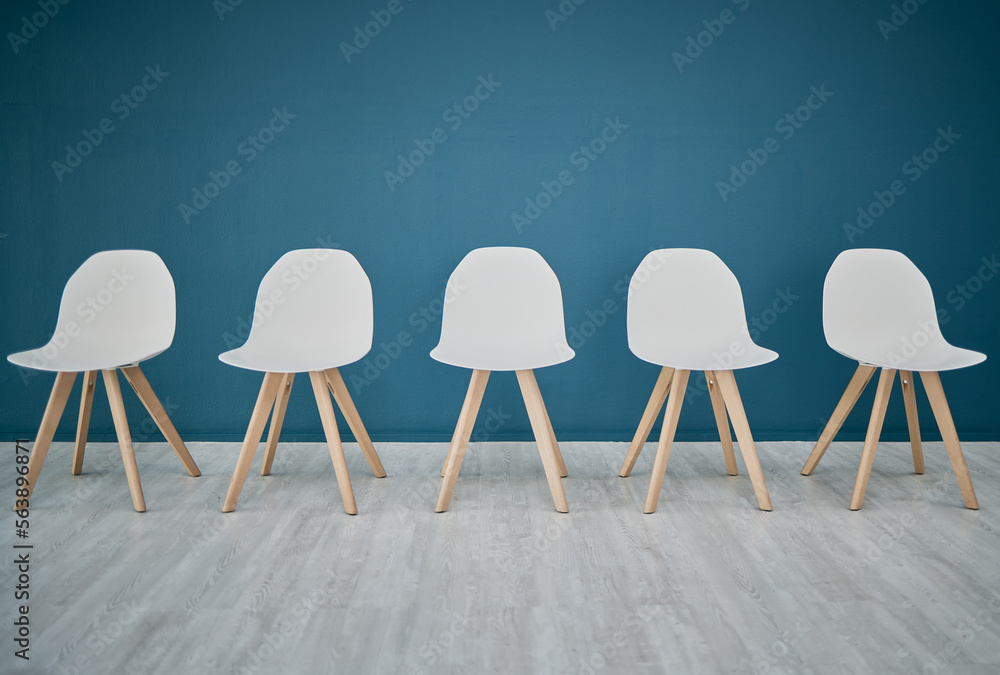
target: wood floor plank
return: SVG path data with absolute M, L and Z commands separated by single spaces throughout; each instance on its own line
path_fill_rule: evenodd
M 924 440 L 926 475 L 914 475 L 909 443 L 882 443 L 874 469 L 879 485 L 860 512 L 842 508 L 857 469 L 858 442 L 833 443 L 821 473 L 807 480 L 798 473 L 814 444 L 757 442 L 769 490 L 782 508 L 768 514 L 746 506 L 754 494 L 749 480 L 721 480 L 718 442 L 680 443 L 670 461 L 670 508 L 644 516 L 645 481 L 622 480 L 616 475 L 628 443 L 562 443 L 575 469 L 564 485 L 572 513 L 552 511 L 548 486 L 534 442 L 472 443 L 462 473 L 463 507 L 443 516 L 433 513 L 445 444 L 379 443 L 379 455 L 394 470 L 388 479 L 375 478 L 359 448 L 348 443 L 347 462 L 358 501 L 368 506 L 356 517 L 345 518 L 326 443 L 283 443 L 270 479 L 248 481 L 240 510 L 219 513 L 239 443 L 188 443 L 204 475 L 194 482 L 179 471 L 166 443 L 144 443 L 135 449 L 153 511 L 133 512 L 117 443 L 90 442 L 84 474 L 46 473 L 46 498 L 31 509 L 32 672 L 231 673 L 606 673 L 997 672 L 1000 659 L 1000 443 L 968 442 L 962 445 L 980 502 L 978 512 L 963 508 L 944 443 Z M 0 469 L 0 490 L 13 490 L 15 475 L 9 463 Z M 57 441 L 49 453 L 69 460 L 75 444 Z M 0 528 L 0 547 L 19 543 L 11 528 Z M 639 472 L 651 470 L 653 444 L 639 458 Z M 13 587 L 10 564 L 0 566 L 0 584 Z M 13 640 L 12 622 L 3 622 L 0 639 Z M 4 672 L 13 668 L 10 653 L 0 657 Z M 13 453 L 12 444 L 0 444 L 0 453 Z

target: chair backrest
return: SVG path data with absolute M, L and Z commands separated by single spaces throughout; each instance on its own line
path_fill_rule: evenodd
M 282 255 L 264 276 L 259 286 L 250 333 L 244 346 L 260 353 L 271 351 L 277 354 L 292 349 L 305 358 L 333 358 L 344 363 L 352 362 L 363 357 L 371 348 L 373 336 L 373 301 L 370 280 L 357 259 L 347 251 L 321 248 L 293 250 Z
M 929 282 L 912 261 L 899 251 L 882 249 L 852 249 L 841 252 L 834 261 L 826 277 L 823 298 L 823 321 L 825 337 L 830 347 L 850 358 L 877 364 L 884 362 L 888 352 L 898 351 L 901 340 L 922 332 L 928 343 L 938 344 L 945 342 L 940 332 L 933 295 Z
M 473 250 L 464 257 L 449 278 L 444 303 L 440 342 L 431 355 L 443 361 L 464 367 L 492 370 L 515 370 L 536 368 L 567 361 L 575 355 L 566 340 L 561 288 L 555 273 L 539 253 L 531 249 L 516 247 L 488 247 Z
M 726 347 L 737 335 L 750 342 L 741 288 L 734 274 L 716 254 L 708 250 L 676 248 L 655 250 L 646 255 L 633 275 L 629 287 L 627 313 L 627 329 L 630 350 L 638 357 L 657 363 L 667 345 L 671 353 L 689 354 Z
M 164 262 L 155 252 L 140 250 L 112 250 L 95 253 L 83 263 L 68 280 L 62 296 L 54 340 L 63 336 L 70 337 L 67 349 L 75 353 L 87 353 L 90 360 L 125 365 L 156 355 L 169 347 L 174 337 L 176 317 L 175 290 L 173 280 Z

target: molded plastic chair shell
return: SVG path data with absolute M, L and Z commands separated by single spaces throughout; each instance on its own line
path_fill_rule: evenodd
M 934 299 L 929 282 L 912 261 L 899 251 L 880 249 L 853 249 L 842 252 L 834 261 L 825 279 L 823 302 L 823 321 L 825 336 L 830 347 L 842 355 L 860 362 L 881 367 L 911 371 L 941 371 L 967 367 L 984 361 L 986 356 L 981 353 L 956 347 L 948 343 L 941 334 Z
M 50 341 L 43 347 L 9 355 L 7 360 L 16 365 L 44 371 L 75 372 L 112 369 L 135 364 L 158 355 L 171 345 L 175 330 L 175 292 L 173 280 L 164 262 L 155 252 L 141 250 L 111 250 L 97 253 L 88 258 L 68 280 L 62 295 L 56 329 Z
M 733 370 L 761 365 L 777 359 L 778 353 L 755 344 L 750 337 L 740 285 L 734 274 L 717 255 L 707 250 L 677 248 L 652 251 L 643 260 L 632 277 L 628 291 L 627 326 L 629 348 L 638 358 L 657 365 L 686 370 Z
M 373 304 L 370 280 L 356 258 L 347 251 L 332 249 L 300 249 L 285 253 L 263 277 L 259 287 L 250 333 L 244 345 L 218 356 L 224 363 L 245 369 L 273 373 L 291 373 L 328 370 L 357 361 L 370 351 L 373 337 Z
M 440 342 L 429 354 L 439 362 L 465 368 L 493 371 L 530 370 L 566 362 L 575 356 L 566 339 L 561 289 L 556 275 L 539 253 L 531 249 L 516 247 L 488 247 L 473 250 L 465 256 L 449 278 L 444 304 Z

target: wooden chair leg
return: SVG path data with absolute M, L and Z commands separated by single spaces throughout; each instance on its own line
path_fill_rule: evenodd
M 801 471 L 802 475 L 811 475 L 854 406 L 871 379 L 877 367 L 860 363 L 813 450 Z
M 912 371 L 899 371 L 899 372 L 907 420 L 915 473 L 922 475 L 925 471 L 916 399 L 915 384 Z
M 766 511 L 771 511 L 772 507 L 764 476 L 752 437 L 750 428 L 738 389 L 734 373 L 730 370 L 714 372 L 737 438 L 739 445 L 760 509 Z
M 539 450 L 550 491 L 557 511 L 563 513 L 568 512 L 568 506 L 561 480 L 559 467 L 546 419 L 543 400 L 532 370 L 517 370 L 516 374 L 528 414 L 534 436 Z
M 447 511 L 466 450 L 491 371 L 481 370 L 473 370 L 467 392 L 448 454 L 445 467 L 444 476 L 435 509 L 439 513 Z
M 140 400 L 175 453 L 191 476 L 196 477 L 201 475 L 197 466 L 145 376 L 138 365 L 121 368 L 123 373 Z
M 440 474 L 442 478 L 445 477 L 447 468 L 451 457 L 452 451 L 459 443 L 460 428 L 457 424 L 450 442 L 448 450 Z
M 947 452 L 955 473 L 967 508 L 972 509 L 978 509 L 978 504 L 950 410 L 937 372 L 921 372 L 920 374 Z
M 652 393 L 650 397 L 619 473 L 621 477 L 629 476 L 646 441 L 658 415 L 664 404 L 670 389 L 672 379 L 674 372 L 674 368 L 662 367 Z
M 346 419 L 349 426 L 373 472 L 376 477 L 385 477 L 386 473 L 354 403 L 350 395 L 349 390 L 338 369 L 334 368 L 325 372 L 329 387 L 338 406 Z
M 146 509 L 125 409 L 116 369 L 102 370 L 102 372 L 124 466 L 134 508 L 138 512 L 145 512 Z
M 735 457 L 730 425 L 724 401 L 720 391 L 717 377 L 713 371 L 706 371 L 705 374 L 714 414 L 722 445 L 728 474 L 733 476 L 738 475 L 738 470 Z
M 673 370 L 670 389 L 653 467 L 643 512 L 649 514 L 655 512 L 665 476 L 665 473 L 685 394 L 690 371 L 686 370 Z
M 80 475 L 82 470 L 91 414 L 92 405 L 96 382 L 97 371 L 85 371 L 82 384 L 81 401 L 78 420 L 77 431 L 71 470 L 71 475 Z
M 29 500 L 57 427 L 62 415 L 77 374 L 73 372 L 59 372 L 56 376 L 55 382 L 51 391 L 35 442 L 29 457 L 27 480 L 27 497 L 19 498 L 15 501 L 14 510 L 25 507 Z
M 896 370 L 883 368 L 880 374 L 875 398 L 856 480 L 850 504 L 850 510 L 859 510 L 863 504 L 865 493 L 880 435 L 889 399 Z
M 310 371 L 309 375 L 328 445 L 345 511 L 349 515 L 357 515 L 357 509 L 343 449 L 338 429 L 334 410 L 328 389 L 329 385 L 324 371 Z
M 441 465 L 441 477 L 444 478 L 444 474 L 448 469 L 448 464 L 451 460 L 451 449 L 458 445 L 458 427 L 456 424 L 455 429 L 451 435 L 451 441 L 448 445 L 448 451 L 444 457 L 444 464 Z
M 283 377 L 283 373 L 266 373 L 261 386 L 248 427 L 233 475 L 222 508 L 223 513 L 230 512 L 234 510 L 260 440 Z
M 557 441 L 555 433 L 542 397 L 539 394 L 539 401 L 545 424 L 548 431 L 549 442 L 554 454 L 560 477 L 568 477 L 567 469 Z M 533 381 L 535 376 L 531 370 L 525 372 L 529 374 Z M 537 383 L 535 380 L 534 388 L 538 391 Z
M 294 379 L 295 373 L 285 373 L 280 383 L 271 414 L 269 427 L 265 445 L 265 452 L 261 466 L 260 475 L 265 476 L 270 475 L 275 454 Z

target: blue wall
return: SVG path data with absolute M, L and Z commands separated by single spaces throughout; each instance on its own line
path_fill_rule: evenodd
M 997 3 L 908 2 L 894 17 L 891 2 L 728 1 L 672 3 L 590 0 L 579 6 L 558 0 L 499 2 L 352 2 L 68 1 L 34 31 L 21 19 L 41 11 L 36 0 L 3 3 L 0 98 L 0 271 L 4 354 L 41 345 L 49 338 L 64 281 L 90 253 L 109 248 L 147 248 L 161 254 L 177 281 L 178 317 L 175 345 L 144 367 L 185 439 L 241 439 L 261 377 L 223 365 L 216 356 L 239 338 L 262 274 L 286 250 L 328 244 L 354 252 L 372 279 L 376 311 L 374 355 L 405 331 L 413 342 L 365 384 L 365 362 L 345 368 L 362 414 L 375 439 L 448 439 L 464 396 L 468 373 L 430 360 L 439 332 L 439 302 L 447 276 L 468 249 L 489 245 L 532 246 L 548 260 L 563 284 L 567 328 L 581 332 L 575 360 L 537 375 L 560 439 L 629 439 L 658 372 L 626 349 L 624 283 L 648 250 L 661 247 L 701 247 L 717 251 L 742 282 L 748 316 L 761 322 L 760 343 L 781 353 L 778 362 L 739 375 L 751 424 L 758 439 L 815 439 L 855 367 L 826 347 L 821 328 L 821 290 L 825 271 L 839 251 L 852 246 L 897 248 L 907 254 L 930 278 L 950 342 L 989 353 L 986 364 L 943 377 L 962 438 L 999 439 L 1000 281 L 973 282 L 965 298 L 958 289 L 1000 251 Z M 0 437 L 34 437 L 53 378 L 51 374 L 25 377 L 9 364 L 0 369 Z M 491 379 L 476 438 L 526 438 L 530 432 L 513 374 Z M 285 426 L 287 438 L 319 439 L 322 433 L 309 386 L 299 381 Z M 716 437 L 707 395 L 690 397 L 679 424 L 681 439 Z M 851 242 L 844 228 L 897 179 L 906 190 Z M 528 225 L 511 221 L 563 169 L 574 180 Z M 441 143 L 403 182 L 385 178 L 417 144 L 435 135 Z M 239 173 L 194 215 L 181 210 L 229 162 Z M 66 151 L 107 118 L 106 133 L 93 152 L 71 168 Z M 918 171 L 906 162 L 932 145 L 940 129 L 954 133 L 935 162 Z M 345 49 L 373 12 L 392 20 L 361 48 Z M 621 122 L 603 153 L 584 161 L 578 149 L 599 137 L 609 120 Z M 93 438 L 114 438 L 104 394 L 94 409 Z M 904 438 L 906 425 L 897 388 L 884 438 Z M 845 426 L 844 439 L 863 435 L 872 391 Z M 134 434 L 157 441 L 137 401 L 128 394 Z M 290 115 L 252 151 L 246 139 L 271 122 L 275 108 Z M 750 159 L 747 152 L 768 158 L 743 184 L 730 167 Z M 76 424 L 76 395 L 59 430 L 66 439 Z M 616 310 L 599 328 L 586 324 L 605 305 Z M 478 91 L 466 118 L 447 111 Z M 780 293 L 795 296 L 784 313 L 772 311 Z M 921 399 L 923 426 L 933 429 L 930 409 Z

